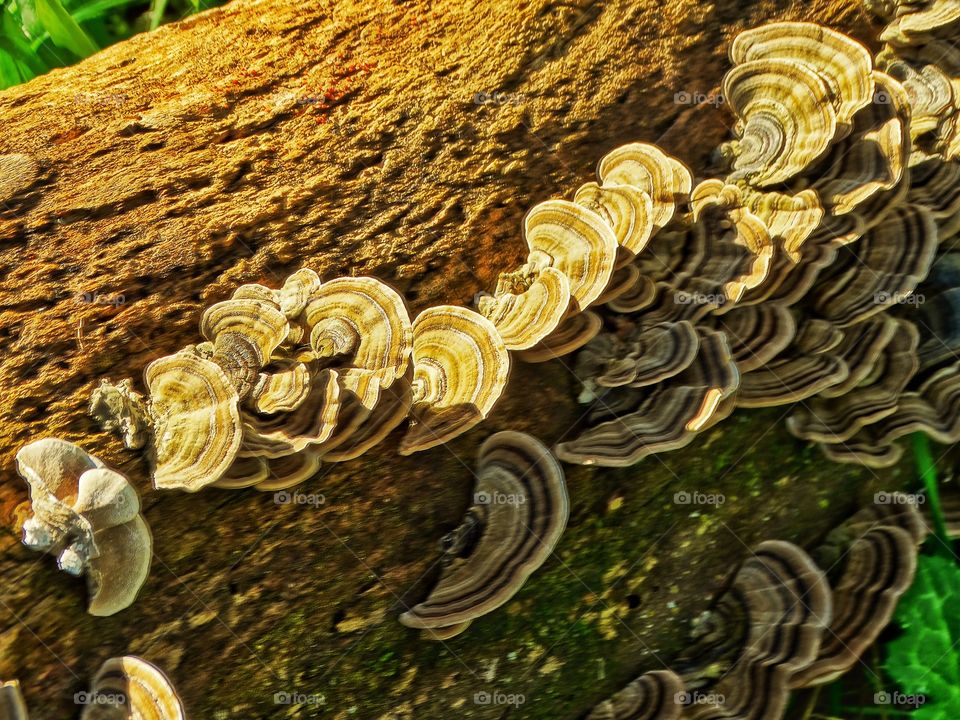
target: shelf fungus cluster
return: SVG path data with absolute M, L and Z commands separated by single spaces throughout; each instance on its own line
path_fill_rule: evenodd
M 492 611 L 510 600 L 530 576 L 549 557 L 564 531 L 569 513 L 567 492 L 562 468 L 547 448 L 532 436 L 513 431 L 503 431 L 490 436 L 480 448 L 476 469 L 477 478 L 472 504 L 459 526 L 442 538 L 440 545 L 442 570 L 439 580 L 427 598 L 400 615 L 400 622 L 409 627 L 422 629 L 427 637 L 444 640 L 461 632 L 475 619 Z
M 80 720 L 185 720 L 186 716 L 180 699 L 166 675 L 159 668 L 137 656 L 113 657 L 103 663 L 94 678 L 90 691 L 77 693 L 74 701 L 83 704 Z M 28 720 L 29 714 L 17 681 L 0 684 L 0 717 L 4 720 Z
M 126 478 L 74 444 L 53 437 L 36 441 L 21 448 L 16 455 L 17 470 L 29 485 L 29 516 L 23 524 L 23 542 L 28 548 L 57 555 L 58 568 L 74 576 L 86 575 L 90 594 L 88 612 L 98 616 L 111 615 L 131 606 L 148 575 L 152 557 L 152 535 L 140 512 L 139 495 Z
M 323 283 L 314 271 L 305 268 L 291 275 L 278 290 L 254 283 L 238 287 L 231 298 L 206 308 L 199 325 L 203 341 L 150 363 L 143 374 L 147 395 L 138 394 L 129 378 L 116 385 L 104 380 L 91 397 L 90 411 L 105 429 L 120 432 L 129 448 L 149 446 L 155 487 L 196 491 L 207 486 L 277 490 L 294 486 L 314 475 L 322 461 L 338 462 L 355 458 L 372 448 L 409 417 L 410 426 L 400 448 L 406 454 L 445 442 L 483 419 L 502 393 L 509 372 L 509 356 L 501 336 L 486 317 L 466 308 L 450 306 L 431 307 L 412 320 L 402 297 L 385 283 L 370 277 L 342 277 Z
M 690 647 L 670 668 L 647 672 L 593 709 L 588 720 L 673 720 L 681 718 L 703 720 L 778 720 L 785 714 L 791 691 L 827 684 L 854 667 L 891 619 L 896 603 L 914 579 L 918 548 L 926 536 L 927 527 L 916 505 L 908 502 L 908 497 L 895 495 L 891 503 L 863 509 L 830 534 L 823 545 L 810 553 L 786 541 L 766 541 L 755 547 L 712 606 L 693 623 Z
M 833 30 L 812 23 L 774 23 L 740 33 L 729 48 L 732 67 L 723 80 L 724 96 L 736 119 L 733 138 L 716 155 L 730 166 L 727 176 L 693 181 L 688 169 L 655 147 L 633 143 L 614 150 L 599 162 L 600 183 L 582 187 L 577 199 L 592 207 L 615 233 L 621 246 L 606 305 L 591 310 L 590 339 L 574 358 L 574 371 L 582 381 L 581 402 L 592 404 L 578 428 L 554 449 L 561 460 L 582 464 L 631 465 L 651 453 L 679 449 L 738 407 L 765 407 L 797 403 L 787 422 L 794 435 L 818 443 L 830 459 L 884 467 L 898 461 L 897 438 L 919 430 L 944 443 L 960 442 L 960 313 L 960 166 L 951 143 L 956 116 L 952 80 L 960 77 L 960 52 L 945 47 L 944 36 L 957 30 L 956 16 L 936 10 L 942 3 L 876 3 L 891 18 L 885 50 L 875 59 L 863 45 Z M 627 204 L 631 187 L 651 202 Z M 625 229 L 642 230 L 642 242 Z

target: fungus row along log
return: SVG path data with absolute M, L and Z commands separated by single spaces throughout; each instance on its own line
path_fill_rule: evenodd
M 569 509 L 563 470 L 548 449 L 530 435 L 504 430 L 489 437 L 480 448 L 476 469 L 477 480 L 471 506 L 460 525 L 441 540 L 442 570 L 440 579 L 427 598 L 402 614 L 399 619 L 405 626 L 432 631 L 426 636 L 445 638 L 462 631 L 471 621 L 496 609 L 512 598 L 534 571 L 551 555 L 566 525 Z
M 829 459 L 881 467 L 895 463 L 902 453 L 895 440 L 917 430 L 946 443 L 959 439 L 956 351 L 960 349 L 960 270 L 954 246 L 960 227 L 960 165 L 955 161 L 957 108 L 949 78 L 960 79 L 960 54 L 931 52 L 960 27 L 952 20 L 907 4 L 894 13 L 884 12 L 894 28 L 903 18 L 925 18 L 930 31 L 901 34 L 874 59 L 864 46 L 836 31 L 811 23 L 773 23 L 739 33 L 729 49 L 733 67 L 724 78 L 724 95 L 737 118 L 735 138 L 720 148 L 731 172 L 693 184 L 684 166 L 653 146 L 635 142 L 613 150 L 599 162 L 600 183 L 587 184 L 577 193 L 622 236 L 628 197 L 602 192 L 605 187 L 634 187 L 650 198 L 653 231 L 617 263 L 623 284 L 611 283 L 608 304 L 595 308 L 597 329 L 573 362 L 583 386 L 578 400 L 591 404 L 578 435 L 556 445 L 557 456 L 568 462 L 631 465 L 651 453 L 679 449 L 735 408 L 805 403 L 791 414 L 787 428 L 800 438 L 817 442 Z M 724 336 L 737 373 L 705 399 L 690 391 L 686 368 L 703 367 L 712 346 L 679 341 L 686 326 L 702 335 L 710 327 Z M 554 353 L 548 345 L 530 358 L 541 362 L 577 346 L 573 343 Z
M 875 504 L 860 511 L 830 533 L 825 542 L 810 555 L 788 542 L 768 541 L 757 546 L 739 568 L 728 587 L 707 611 L 695 621 L 688 651 L 670 668 L 645 673 L 593 710 L 588 720 L 634 720 L 638 718 L 678 718 L 756 720 L 776 720 L 783 717 L 791 691 L 829 683 L 854 667 L 890 621 L 897 602 L 913 581 L 919 546 L 927 536 L 928 528 L 915 503 L 902 493 L 884 493 Z

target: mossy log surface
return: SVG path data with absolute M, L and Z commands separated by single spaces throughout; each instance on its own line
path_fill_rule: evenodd
M 110 655 L 137 654 L 162 667 L 174 681 L 192 718 L 575 718 L 643 670 L 658 667 L 678 654 L 689 620 L 700 612 L 751 544 L 772 537 L 812 543 L 878 488 L 902 486 L 912 475 L 903 467 L 882 474 L 832 465 L 783 430 L 784 409 L 738 413 L 687 448 L 621 471 L 567 467 L 573 513 L 558 551 L 511 602 L 447 643 L 427 642 L 395 621 L 399 606 L 423 597 L 436 575 L 436 539 L 456 525 L 469 501 L 475 448 L 494 430 L 521 429 L 552 443 L 577 420 L 576 379 L 561 362 L 516 367 L 504 399 L 491 419 L 447 447 L 403 459 L 395 455 L 396 435 L 359 461 L 326 466 L 302 491 L 325 497 L 322 506 L 275 503 L 271 494 L 209 490 L 195 495 L 150 491 L 146 461 L 97 429 L 86 413 L 87 398 L 100 377 L 139 377 L 146 363 L 196 340 L 200 311 L 245 281 L 272 284 L 305 264 L 324 276 L 373 274 L 399 287 L 415 311 L 437 303 L 466 303 L 524 255 L 519 223 L 527 207 L 548 197 L 571 194 L 607 150 L 632 140 L 655 141 L 699 168 L 731 121 L 722 107 L 678 105 L 675 93 L 717 93 L 729 40 L 742 28 L 779 18 L 818 20 L 866 39 L 874 35 L 855 0 L 619 2 L 390 3 L 241 0 L 116 46 L 77 65 L 0 94 L 0 152 L 27 156 L 1 159 L 0 187 L 0 679 L 18 678 L 36 718 L 76 717 L 75 696 Z M 108 619 L 87 616 L 85 586 L 18 542 L 26 485 L 14 474 L 13 455 L 23 443 L 52 434 L 77 442 L 128 473 L 141 490 L 156 546 L 151 576 L 135 606 Z M 723 493 L 719 508 L 675 504 L 675 492 Z M 475 693 L 524 696 L 520 706 L 478 703 Z M 276 693 L 300 694 L 300 704 L 276 704 Z M 475 93 L 497 93 L 497 104 L 476 104 Z

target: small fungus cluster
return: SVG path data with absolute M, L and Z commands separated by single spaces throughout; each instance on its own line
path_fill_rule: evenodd
M 797 403 L 786 424 L 795 436 L 818 443 L 830 459 L 885 467 L 900 459 L 899 437 L 919 430 L 944 443 L 960 442 L 960 329 L 960 255 L 954 241 L 960 229 L 960 167 L 951 144 L 957 115 L 950 79 L 960 74 L 941 52 L 944 36 L 956 31 L 957 17 L 921 3 L 878 3 L 893 20 L 884 35 L 888 43 L 875 62 L 865 47 L 840 33 L 812 23 L 774 23 L 740 33 L 729 48 L 733 66 L 723 80 L 724 94 L 736 119 L 735 136 L 717 152 L 730 169 L 726 177 L 693 181 L 680 162 L 649 146 L 634 144 L 615 149 L 599 162 L 600 181 L 582 196 L 592 199 L 613 181 L 620 199 L 629 186 L 651 199 L 653 235 L 631 247 L 634 257 L 617 271 L 632 283 L 627 291 L 609 300 L 594 324 L 599 333 L 577 354 L 573 368 L 584 384 L 579 400 L 592 404 L 576 434 L 555 446 L 558 458 L 573 463 L 628 466 L 653 453 L 680 448 L 738 407 L 765 407 Z M 613 229 L 625 226 L 622 201 L 615 212 L 600 213 Z
M 21 448 L 16 455 L 17 470 L 29 485 L 31 515 L 23 524 L 23 544 L 32 549 L 57 555 L 59 569 L 74 575 L 86 574 L 90 593 L 88 612 L 100 616 L 111 615 L 131 605 L 148 575 L 152 557 L 152 535 L 140 512 L 139 495 L 126 478 L 77 446 L 62 440 L 50 438 L 36 441 Z
M 776 720 L 785 712 L 791 691 L 827 684 L 851 669 L 889 623 L 897 602 L 913 581 L 918 547 L 927 535 L 927 526 L 916 505 L 896 493 L 897 504 L 871 506 L 856 514 L 830 534 L 823 545 L 809 554 L 796 545 L 781 541 L 766 541 L 756 546 L 710 609 L 694 621 L 691 646 L 671 668 L 645 673 L 593 710 L 588 720 L 721 720 Z

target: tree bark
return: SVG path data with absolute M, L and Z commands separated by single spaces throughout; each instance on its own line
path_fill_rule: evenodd
M 630 140 L 655 141 L 698 168 L 728 130 L 724 108 L 677 104 L 674 93 L 715 93 L 724 71 L 726 46 L 737 30 L 777 18 L 815 20 L 869 39 L 857 0 L 619 2 L 387 3 L 238 0 L 226 6 L 128 41 L 0 95 L 0 349 L 0 573 L 0 679 L 18 678 L 35 717 L 76 717 L 74 698 L 108 656 L 137 653 L 168 672 L 193 718 L 575 718 L 640 672 L 668 661 L 682 645 L 686 622 L 697 614 L 750 544 L 772 537 L 810 543 L 878 487 L 896 487 L 909 477 L 832 466 L 782 429 L 782 411 L 739 412 L 686 449 L 619 471 L 567 467 L 573 515 L 557 552 L 512 602 L 445 644 L 427 642 L 395 621 L 401 603 L 421 599 L 434 579 L 435 540 L 457 524 L 468 501 L 475 448 L 496 429 L 522 429 L 552 443 L 577 420 L 576 381 L 562 363 L 516 367 L 504 399 L 488 422 L 448 446 L 404 459 L 395 455 L 396 435 L 356 462 L 326 465 L 304 490 L 325 496 L 322 507 L 278 505 L 264 492 L 208 490 L 195 495 L 150 490 L 147 463 L 87 418 L 86 401 L 101 377 L 136 379 L 149 361 L 196 341 L 200 312 L 246 281 L 278 286 L 287 273 L 308 265 L 327 278 L 350 274 L 376 275 L 402 290 L 415 312 L 438 303 L 466 304 L 525 255 L 519 226 L 526 208 L 551 196 L 570 196 L 607 150 Z M 13 454 L 27 441 L 52 435 L 75 441 L 128 474 L 141 491 L 156 545 L 152 573 L 135 606 L 108 619 L 87 616 L 85 585 L 57 571 L 53 559 L 24 549 L 18 535 L 27 486 L 14 473 Z M 679 489 L 724 493 L 727 503 L 696 516 L 670 500 Z M 518 708 L 474 702 L 478 692 L 524 695 Z M 299 707 L 274 703 L 275 692 L 318 696 Z M 496 94 L 491 104 L 477 104 L 476 93 Z

